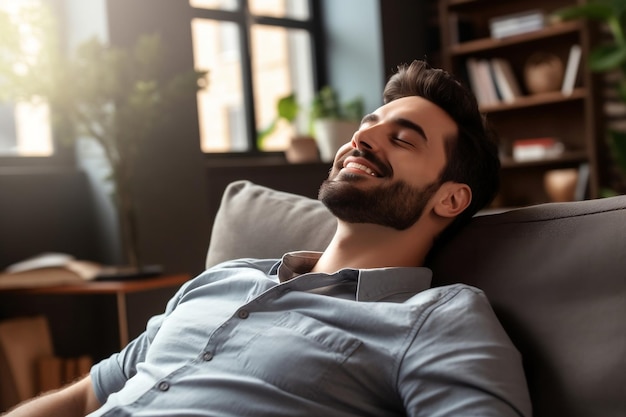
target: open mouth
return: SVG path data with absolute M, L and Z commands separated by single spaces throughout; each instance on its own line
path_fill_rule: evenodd
M 355 162 L 349 162 L 344 165 L 344 168 L 346 168 L 363 171 L 365 173 L 371 176 L 375 177 L 379 177 L 380 175 L 368 166 Z

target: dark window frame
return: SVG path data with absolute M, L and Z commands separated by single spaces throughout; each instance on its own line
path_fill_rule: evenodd
M 249 150 L 241 152 L 203 152 L 210 159 L 263 157 L 272 158 L 282 155 L 282 152 L 269 152 L 258 149 L 256 141 L 257 130 L 255 118 L 254 91 L 252 72 L 252 62 L 250 42 L 250 34 L 252 25 L 265 25 L 283 27 L 289 29 L 301 29 L 310 32 L 313 69 L 312 70 L 314 91 L 318 91 L 327 82 L 321 4 L 320 0 L 309 0 L 309 19 L 301 20 L 254 15 L 249 11 L 248 0 L 239 0 L 239 8 L 233 11 L 227 10 L 192 8 L 191 18 L 207 19 L 232 22 L 238 25 L 241 31 L 240 46 L 242 63 L 244 108 L 246 117 L 245 127 Z

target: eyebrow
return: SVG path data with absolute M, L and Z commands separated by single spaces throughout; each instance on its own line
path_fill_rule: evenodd
M 414 131 L 421 136 L 428 142 L 428 138 L 423 129 L 420 125 L 415 123 L 408 119 L 400 117 L 392 119 L 392 123 L 399 125 L 399 126 L 407 128 Z M 363 124 L 369 122 L 376 122 L 380 120 L 379 116 L 373 113 L 364 116 L 361 122 Z

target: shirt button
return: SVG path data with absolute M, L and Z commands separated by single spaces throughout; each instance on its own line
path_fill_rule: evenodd
M 202 359 L 205 361 L 211 361 L 213 359 L 213 355 L 212 352 L 208 352 L 208 351 L 203 354 Z
M 170 388 L 170 384 L 168 382 L 164 381 L 163 381 L 158 384 L 158 389 L 161 391 L 166 391 Z
M 249 316 L 249 312 L 247 310 L 243 309 L 241 310 L 239 310 L 237 314 L 240 319 L 247 319 Z

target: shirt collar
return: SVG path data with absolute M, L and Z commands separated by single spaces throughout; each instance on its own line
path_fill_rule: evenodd
M 413 295 L 431 287 L 432 271 L 425 267 L 387 267 L 383 268 L 365 269 L 358 270 L 356 301 L 377 301 L 395 296 Z M 321 252 L 299 251 L 285 254 L 280 261 L 272 269 L 271 274 L 277 274 L 278 278 L 281 283 L 288 281 L 297 276 L 310 272 L 321 256 Z

